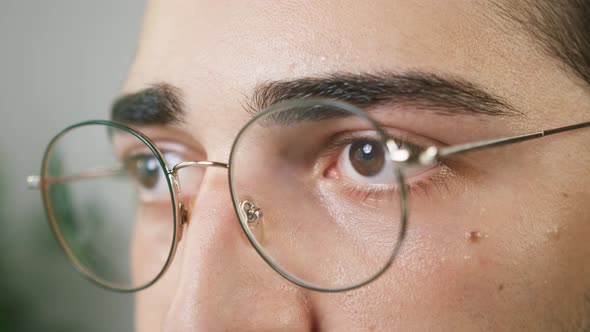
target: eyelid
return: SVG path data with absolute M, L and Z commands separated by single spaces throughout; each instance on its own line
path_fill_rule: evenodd
M 423 151 L 429 147 L 434 146 L 441 147 L 446 145 L 434 139 L 425 137 L 411 132 L 393 128 L 383 127 L 387 137 L 382 137 L 373 130 L 369 130 L 349 131 L 332 136 L 329 141 L 327 150 L 330 154 L 342 148 L 348 144 L 360 139 L 365 139 L 369 140 L 380 141 L 385 144 L 385 140 L 390 139 L 397 143 L 403 150 L 404 146 L 410 146 L 410 162 L 416 159 L 422 151 Z
M 193 157 L 196 158 L 195 153 L 184 145 L 179 143 L 168 141 L 155 141 L 154 143 L 161 154 L 168 168 L 171 169 L 180 161 L 169 162 L 166 158 L 166 153 L 173 153 L 182 156 L 182 161 L 192 160 Z M 137 156 L 148 155 L 155 155 L 148 146 L 137 140 L 137 142 L 123 142 L 119 144 L 114 143 L 114 149 L 116 157 L 123 162 Z
M 191 160 L 190 156 L 191 152 L 185 145 L 173 142 L 165 141 L 156 141 L 155 143 L 158 148 L 162 154 L 167 163 L 169 168 L 171 169 L 179 162 Z M 183 160 L 170 163 L 166 158 L 166 153 L 173 153 L 181 156 Z
M 181 154 L 188 160 L 207 160 L 205 150 L 193 134 L 183 128 L 166 126 L 141 126 L 133 128 L 140 132 L 154 144 L 160 152 L 171 151 Z M 150 150 L 145 144 L 135 137 L 128 135 L 113 135 L 113 149 L 117 157 L 121 160 L 121 158 L 137 151 L 144 151 L 149 152 Z M 167 165 L 172 168 L 175 165 Z
M 316 165 L 316 169 L 321 170 L 322 177 L 342 180 L 343 175 L 339 165 L 342 154 L 349 145 L 356 141 L 365 139 L 375 141 L 380 141 L 385 144 L 384 140 L 388 139 L 392 139 L 398 144 L 400 148 L 409 150 L 410 154 L 409 160 L 402 164 L 405 168 L 404 174 L 409 185 L 413 183 L 423 183 L 426 177 L 431 177 L 436 172 L 441 169 L 442 164 L 431 165 L 423 169 L 417 160 L 421 152 L 431 146 L 444 146 L 442 142 L 407 131 L 389 127 L 383 127 L 387 137 L 383 138 L 374 130 L 362 130 L 342 132 L 332 136 L 329 140 L 321 162 Z

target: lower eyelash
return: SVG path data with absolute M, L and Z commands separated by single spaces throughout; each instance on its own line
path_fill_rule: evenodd
M 396 197 L 399 197 L 398 190 L 395 189 L 391 190 L 379 188 L 362 188 L 358 186 L 350 185 L 345 185 L 344 188 L 345 194 L 347 195 L 355 201 L 366 202 L 370 200 L 378 201 L 387 200 L 392 200 Z
M 434 190 L 438 193 L 449 193 L 450 189 L 447 182 L 445 180 L 449 171 L 447 167 L 441 165 L 442 169 L 438 170 L 435 175 L 405 182 L 407 192 L 410 197 L 420 197 L 422 196 L 429 197 Z M 348 184 L 343 184 L 343 189 L 349 197 L 360 202 L 375 201 L 391 201 L 400 199 L 400 193 L 399 186 L 389 186 L 385 185 L 369 187 L 364 187 Z
M 363 202 L 370 201 L 389 201 L 398 200 L 400 197 L 399 187 L 389 188 L 377 187 L 367 188 L 351 185 L 345 185 L 344 189 L 347 195 L 357 201 Z M 406 188 L 407 192 L 410 196 L 429 195 L 430 180 L 426 180 L 424 181 L 418 181 L 411 183 L 406 183 Z

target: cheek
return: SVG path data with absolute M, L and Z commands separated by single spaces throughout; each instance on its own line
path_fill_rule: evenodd
M 167 205 L 146 207 L 139 205 L 136 214 L 136 220 L 132 244 L 132 278 L 135 284 L 144 284 L 156 277 L 163 267 L 170 252 L 173 233 L 173 218 L 171 206 Z M 159 331 L 174 294 L 179 274 L 178 263 L 173 263 L 159 280 L 148 288 L 134 294 L 135 298 L 135 313 L 136 331 Z M 180 242 L 173 262 L 182 261 L 182 242 Z
M 590 280 L 584 272 L 590 248 L 587 244 L 590 231 L 587 221 L 590 211 L 581 200 L 565 202 L 562 195 L 553 188 L 546 188 L 537 181 L 527 183 L 511 176 L 509 181 L 497 178 L 492 182 L 480 184 L 477 189 L 468 190 L 452 203 L 441 203 L 437 213 L 416 213 L 416 221 L 425 220 L 424 224 L 414 225 L 414 247 L 409 246 L 408 265 L 418 266 L 406 276 L 416 281 L 415 289 L 418 297 L 429 303 L 434 315 L 438 314 L 448 321 L 450 317 L 487 324 L 489 328 L 500 328 L 495 324 L 502 324 L 508 327 L 524 322 L 528 327 L 535 324 L 546 326 L 571 315 L 572 309 L 590 287 Z
M 170 203 L 165 203 L 143 204 L 139 204 L 136 213 L 135 224 L 131 243 L 132 281 L 135 286 L 142 286 L 148 284 L 156 278 L 165 266 L 167 260 L 172 253 L 172 246 L 174 238 L 174 212 Z
M 585 271 L 590 250 L 587 240 L 590 236 L 590 209 L 582 202 L 589 198 L 581 194 L 566 199 L 560 192 L 541 189 L 538 183 L 526 184 L 512 178 L 510 182 L 496 177 L 492 182 L 481 183 L 444 198 L 432 195 L 428 198 L 415 198 L 412 203 L 408 234 L 398 258 L 384 276 L 365 288 L 338 297 L 337 301 L 324 305 L 327 311 L 339 306 L 345 313 L 365 322 L 385 322 L 381 329 L 430 330 L 455 330 L 459 328 L 470 330 L 517 330 L 525 326 L 542 329 L 564 320 L 573 319 L 574 309 L 583 300 L 582 295 L 590 289 L 590 279 Z

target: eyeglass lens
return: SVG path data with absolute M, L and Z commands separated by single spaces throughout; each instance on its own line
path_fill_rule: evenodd
M 260 210 L 261 217 L 254 220 L 248 220 L 247 213 L 242 213 L 242 221 L 248 234 L 263 256 L 289 277 L 302 285 L 325 290 L 346 288 L 369 281 L 388 266 L 397 248 L 402 227 L 402 218 L 399 178 L 386 146 L 387 137 L 369 120 L 338 104 L 299 105 L 287 103 L 266 113 L 244 129 L 235 144 L 230 167 L 235 206 L 247 200 Z
M 125 290 L 130 290 L 144 287 L 150 283 L 162 272 L 173 246 L 175 229 L 174 218 L 175 209 L 166 176 L 158 158 L 142 140 L 125 130 L 103 124 L 90 124 L 69 129 L 55 141 L 46 155 L 44 175 L 46 185 L 44 189 L 46 204 L 54 230 L 63 247 L 79 269 L 95 281 L 108 287 Z M 125 146 L 124 150 L 113 149 L 114 146 Z M 166 194 L 161 198 L 162 188 Z
M 230 184 L 233 201 L 241 223 L 248 237 L 264 259 L 282 275 L 303 286 L 326 290 L 344 289 L 370 281 L 388 267 L 399 248 L 404 222 L 401 174 L 389 156 L 386 134 L 361 112 L 339 104 L 309 104 L 285 103 L 259 115 L 242 130 L 233 146 L 230 164 Z M 132 290 L 144 287 L 155 281 L 165 269 L 174 245 L 176 203 L 172 194 L 173 189 L 159 156 L 135 134 L 108 124 L 90 124 L 71 128 L 58 137 L 46 155 L 44 176 L 46 203 L 55 231 L 70 257 L 82 271 L 101 284 L 116 289 Z M 180 176 L 181 182 L 192 178 Z M 186 182 L 179 187 L 191 187 Z

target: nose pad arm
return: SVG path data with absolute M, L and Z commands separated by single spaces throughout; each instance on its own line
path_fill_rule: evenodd
M 243 200 L 240 205 L 242 211 L 245 215 L 247 219 L 247 223 L 249 228 L 255 235 L 258 241 L 262 243 L 262 230 L 260 226 L 262 220 L 263 214 L 262 210 L 258 207 L 250 200 Z M 178 237 L 178 241 L 180 241 L 184 232 L 184 227 L 188 226 L 190 217 L 190 212 L 181 201 L 179 204 L 179 214 Z

